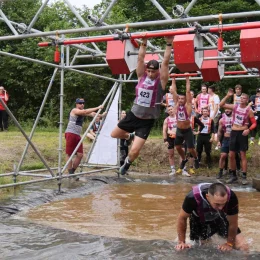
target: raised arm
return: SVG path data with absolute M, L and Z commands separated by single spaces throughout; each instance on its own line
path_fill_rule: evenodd
M 176 81 L 175 78 L 172 78 L 172 88 L 173 92 L 172 96 L 173 94 L 173 98 L 175 105 L 176 105 L 178 101 L 178 97 L 176 85 Z
M 186 78 L 186 102 L 188 105 L 192 105 L 192 99 L 190 91 L 190 80 L 188 76 Z
M 137 65 L 136 71 L 138 79 L 138 80 L 144 75 L 145 71 L 145 64 L 144 60 L 146 52 L 147 40 L 148 39 L 144 38 L 143 37 L 142 42 L 139 49 Z
M 226 104 L 227 100 L 231 97 L 232 97 L 234 93 L 232 89 L 229 89 L 229 90 L 226 96 L 220 101 L 219 105 L 220 109 L 222 107 L 226 109 L 226 108 L 229 109 L 233 110 L 234 106 L 233 104 Z
M 82 109 L 83 110 L 75 108 L 72 110 L 72 114 L 76 115 L 87 116 L 92 116 L 93 118 L 93 114 L 92 113 L 100 109 L 103 109 L 103 106 L 101 105 L 99 106 L 94 108 Z
M 172 45 L 173 37 L 166 37 L 166 49 L 164 54 L 164 58 L 161 65 L 160 78 L 162 86 L 162 89 L 166 89 L 165 88 L 168 82 L 169 76 L 169 63 L 171 55 Z

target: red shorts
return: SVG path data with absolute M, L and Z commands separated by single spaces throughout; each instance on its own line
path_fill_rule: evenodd
M 81 138 L 80 136 L 72 133 L 65 133 L 66 145 L 66 153 L 67 155 L 71 155 L 78 144 L 80 142 Z M 77 153 L 83 153 L 83 145 L 82 142 L 77 151 Z

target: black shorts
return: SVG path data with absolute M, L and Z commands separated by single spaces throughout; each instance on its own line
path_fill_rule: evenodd
M 221 148 L 221 153 L 226 153 L 228 154 L 229 152 L 230 138 L 231 137 L 224 137 L 222 141 Z
M 175 138 L 170 138 L 172 137 L 167 136 L 168 148 L 169 149 L 174 149 L 175 143 Z
M 224 214 L 221 214 L 222 216 L 212 221 L 204 223 L 201 222 L 200 219 L 193 214 L 191 214 L 190 217 L 190 240 L 194 240 L 197 241 L 201 240 L 205 240 L 216 234 L 224 238 L 227 238 L 228 234 L 228 229 L 229 223 L 227 219 Z M 238 227 L 237 234 L 241 233 L 241 231 Z
M 135 132 L 135 135 L 141 138 L 146 140 L 148 137 L 150 133 L 150 131 L 154 124 L 155 119 L 141 119 L 137 117 L 130 111 L 128 113 L 127 111 L 126 117 L 119 122 L 117 126 L 121 129 L 129 133 Z
M 229 150 L 235 152 L 243 151 L 247 151 L 248 149 L 248 136 L 242 136 L 243 130 L 238 131 L 232 130 L 230 136 L 230 143 Z
M 187 148 L 194 148 L 194 140 L 193 133 L 191 128 L 185 129 L 181 129 L 177 128 L 175 141 L 175 145 L 182 145 L 185 140 L 185 142 L 187 146 Z

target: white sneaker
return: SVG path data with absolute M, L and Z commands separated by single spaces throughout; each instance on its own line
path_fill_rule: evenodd
M 184 170 L 182 172 L 182 176 L 191 177 L 191 175 L 187 172 Z
M 171 174 L 170 172 L 169 176 L 172 176 L 176 174 L 176 170 L 174 169 L 172 169 Z

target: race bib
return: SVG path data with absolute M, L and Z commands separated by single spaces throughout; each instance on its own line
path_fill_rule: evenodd
M 206 124 L 204 124 L 204 128 L 202 129 L 201 133 L 206 133 L 204 134 L 208 133 L 208 125 Z
M 179 121 L 185 121 L 186 119 L 185 112 L 184 111 L 182 112 L 179 111 L 178 113 L 178 117 Z
M 145 88 L 140 88 L 138 90 L 138 94 L 137 101 L 136 103 L 141 106 L 148 107 L 152 106 L 151 105 L 151 103 L 153 92 L 153 90 L 143 89 Z
M 244 117 L 239 115 L 236 115 L 235 119 L 234 124 L 242 126 L 243 124 Z
M 174 106 L 174 102 L 173 99 L 169 99 L 168 104 L 169 102 L 169 106 Z

